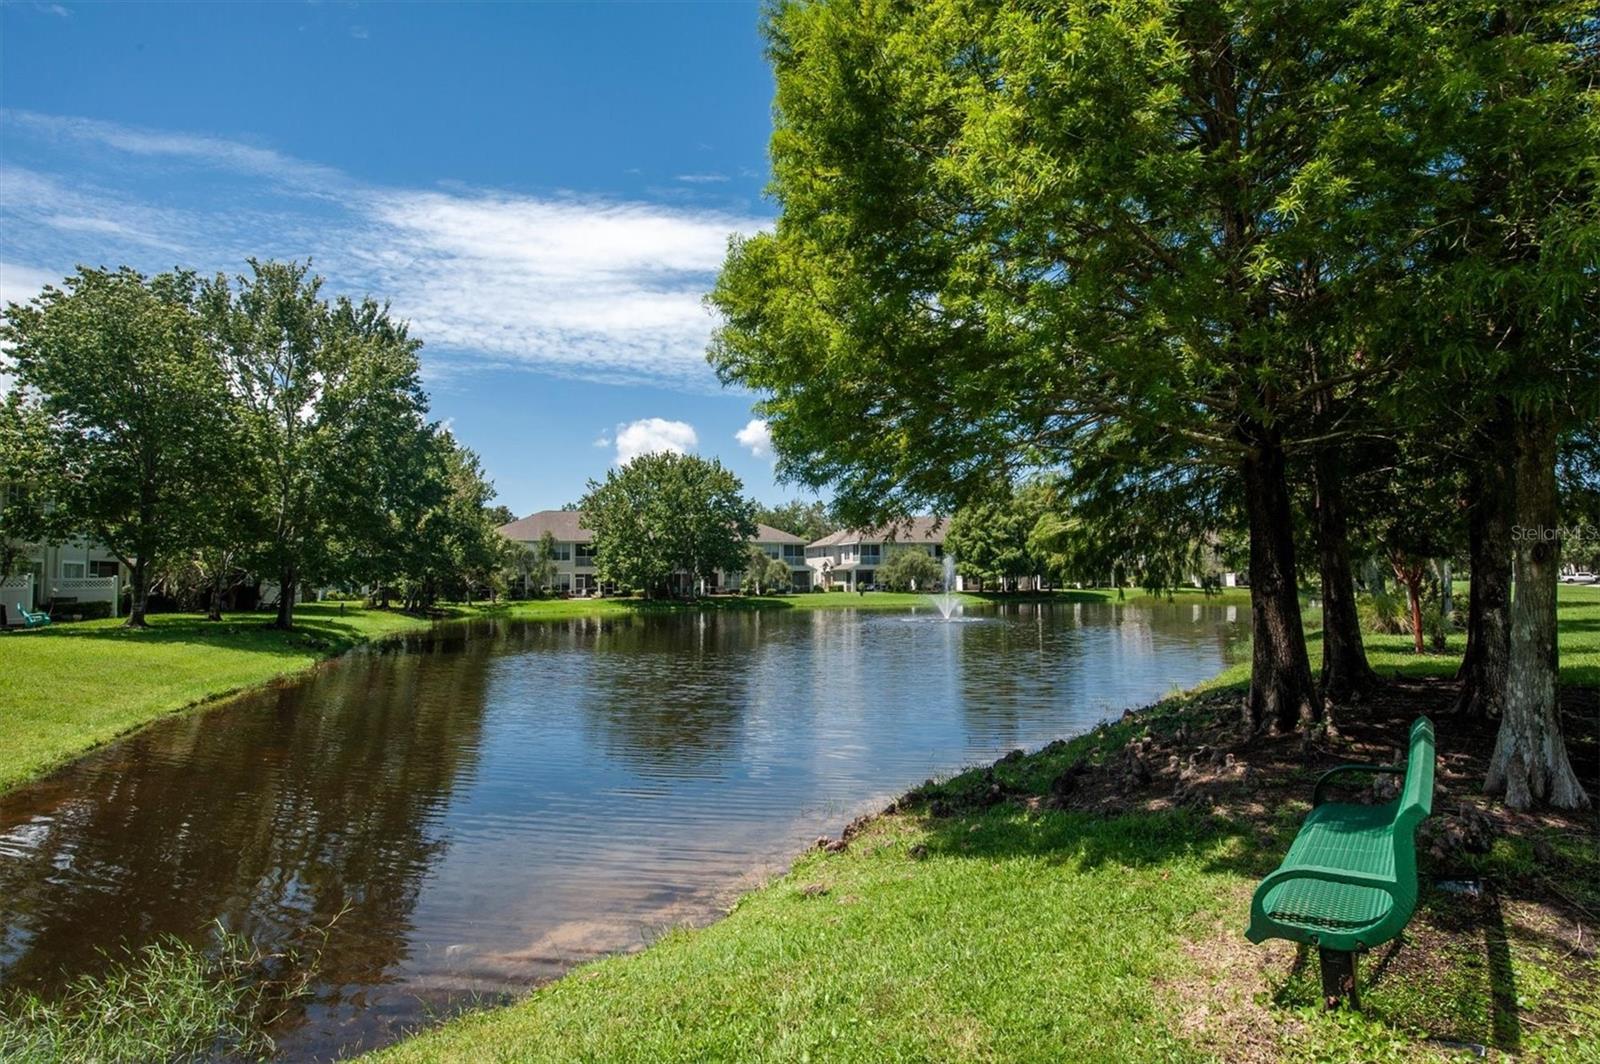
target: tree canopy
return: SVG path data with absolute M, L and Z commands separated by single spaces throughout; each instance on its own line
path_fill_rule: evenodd
M 596 571 L 602 581 L 660 596 L 668 591 L 675 574 L 686 574 L 691 588 L 710 579 L 717 570 L 736 572 L 745 567 L 748 540 L 756 533 L 755 506 L 742 496 L 742 482 L 716 460 L 664 452 L 640 456 L 619 469 L 609 470 L 603 483 L 591 480 L 581 506 L 584 525 L 594 532 Z

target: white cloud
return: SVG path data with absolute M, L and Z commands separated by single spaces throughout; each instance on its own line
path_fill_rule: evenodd
M 427 377 L 478 366 L 513 366 L 558 376 L 705 391 L 718 390 L 703 355 L 715 321 L 702 304 L 732 234 L 755 232 L 766 220 L 720 211 L 590 197 L 523 195 L 481 190 L 378 187 L 272 150 L 214 137 L 134 128 L 97 120 L 5 111 L 6 134 L 84 156 L 70 175 L 0 167 L 0 255 L 21 261 L 124 261 L 151 272 L 181 262 L 202 270 L 242 270 L 244 256 L 312 258 L 332 293 L 373 294 L 389 301 L 423 341 Z
M 616 465 L 625 465 L 641 455 L 663 452 L 682 454 L 694 449 L 699 441 L 695 429 L 685 422 L 653 417 L 638 420 L 619 426 L 615 435 Z
M 13 302 L 25 303 L 38 295 L 47 284 L 59 285 L 65 275 L 55 271 L 8 262 L 0 262 L 0 305 Z
M 764 419 L 752 419 L 735 434 L 735 440 L 742 446 L 748 448 L 755 457 L 765 457 L 771 453 L 771 436 L 769 423 Z
M 224 138 L 153 130 L 80 117 L 51 115 L 7 108 L 3 115 L 6 125 L 40 136 L 95 145 L 134 155 L 178 158 L 230 170 L 305 182 L 347 182 L 345 176 L 335 168 L 301 161 L 270 149 L 257 147 Z
M 682 174 L 676 177 L 676 181 L 693 184 L 722 183 L 731 180 L 728 176 L 721 173 L 709 172 L 705 173 Z

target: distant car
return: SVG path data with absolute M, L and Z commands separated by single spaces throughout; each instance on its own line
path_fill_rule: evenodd
M 1560 582 L 1572 584 L 1593 584 L 1600 581 L 1600 577 L 1590 571 L 1579 570 L 1562 574 Z

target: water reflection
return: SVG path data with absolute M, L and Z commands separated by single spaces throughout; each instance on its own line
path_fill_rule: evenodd
M 169 932 L 202 942 L 213 919 L 274 947 L 343 912 L 330 935 L 316 1002 L 281 1032 L 289 1056 L 330 1055 L 387 1040 L 402 1026 L 479 993 L 518 989 L 596 954 L 644 945 L 666 924 L 711 918 L 721 899 L 816 835 L 924 777 L 1084 729 L 1103 717 L 1212 675 L 1224 662 L 1230 631 L 1220 609 L 1080 604 L 1011 606 L 964 625 L 904 614 L 742 612 L 459 626 L 412 639 L 402 650 L 356 655 L 300 683 L 153 728 L 43 783 L 0 799 L 0 978 L 46 989 L 103 962 L 96 950 Z

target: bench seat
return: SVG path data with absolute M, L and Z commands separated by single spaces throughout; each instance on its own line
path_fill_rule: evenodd
M 1333 778 L 1354 773 L 1397 773 L 1402 770 L 1391 766 L 1345 765 L 1325 774 L 1313 791 L 1313 807 L 1279 867 L 1258 886 L 1253 899 L 1247 938 L 1258 943 L 1268 938 L 1284 938 L 1342 954 L 1372 948 L 1397 936 L 1414 913 L 1418 895 L 1414 837 L 1417 824 L 1431 812 L 1435 749 L 1431 724 L 1424 717 L 1412 725 L 1404 785 L 1395 800 L 1377 805 L 1324 801 L 1324 791 Z
M 1376 875 L 1393 884 L 1395 878 L 1393 828 L 1393 813 L 1390 807 L 1327 803 L 1311 811 L 1283 863 L 1284 868 L 1316 867 Z M 1394 908 L 1393 893 L 1379 887 L 1293 877 L 1270 889 L 1263 900 L 1263 910 L 1276 922 L 1303 926 L 1308 932 L 1355 931 L 1381 923 Z

